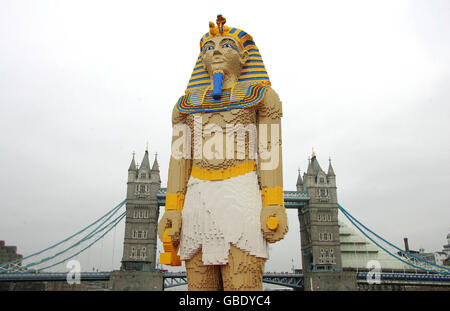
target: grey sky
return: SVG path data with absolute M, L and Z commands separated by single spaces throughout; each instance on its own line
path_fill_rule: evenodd
M 26 255 L 60 240 L 88 224 L 125 198 L 128 164 L 135 149 L 139 163 L 148 140 L 150 153 L 158 152 L 162 183 L 166 186 L 171 134 L 171 110 L 177 99 L 183 94 L 199 51 L 199 40 L 208 30 L 208 22 L 221 12 L 227 19 L 227 25 L 241 28 L 252 35 L 262 55 L 273 86 L 283 102 L 283 147 L 284 185 L 286 190 L 294 190 L 298 168 L 304 171 L 313 146 L 323 170 L 327 169 L 330 156 L 337 176 L 339 202 L 352 214 L 387 239 L 402 247 L 402 238 L 408 235 L 411 249 L 441 250 L 450 227 L 450 107 L 450 2 L 441 1 L 259 1 L 257 6 L 240 1 L 210 2 L 92 1 L 1 1 L 0 6 L 0 193 L 0 238 Z M 288 271 L 293 264 L 300 268 L 299 226 L 296 211 L 289 211 L 290 232 L 286 238 L 271 248 L 271 259 L 266 266 L 267 271 Z M 116 229 L 114 248 L 112 234 L 83 259 L 82 265 L 106 270 L 120 266 L 124 225 Z

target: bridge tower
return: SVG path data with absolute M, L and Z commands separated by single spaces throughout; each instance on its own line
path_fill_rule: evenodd
M 161 184 L 157 155 L 155 153 L 155 159 L 152 167 L 150 167 L 148 149 L 147 147 L 140 166 L 135 163 L 134 152 L 128 171 L 126 217 L 123 254 L 122 261 L 121 270 L 126 271 L 150 271 L 155 269 L 157 242 L 157 224 L 159 216 L 159 209 L 156 196 Z
M 298 210 L 300 224 L 302 259 L 302 264 L 304 273 L 324 272 L 337 272 L 342 271 L 341 253 L 340 246 L 338 218 L 338 206 L 337 197 L 336 176 L 330 161 L 327 174 L 323 171 L 318 162 L 315 154 L 313 151 L 306 173 L 301 176 L 299 171 L 297 182 L 297 190 L 306 190 L 310 198 L 309 202 L 303 207 Z

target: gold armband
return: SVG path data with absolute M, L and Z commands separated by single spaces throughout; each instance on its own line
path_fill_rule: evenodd
M 283 206 L 284 202 L 283 195 L 283 191 L 282 187 L 275 187 L 271 188 L 266 188 L 262 189 L 262 201 L 263 207 L 271 205 L 274 205 Z
M 166 195 L 166 199 L 165 210 L 176 210 L 180 211 L 184 208 L 183 207 L 185 196 L 184 194 L 176 193 L 167 193 Z

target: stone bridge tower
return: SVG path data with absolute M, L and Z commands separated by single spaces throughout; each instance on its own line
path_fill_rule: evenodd
M 157 224 L 159 216 L 159 209 L 156 196 L 161 184 L 159 169 L 156 155 L 152 167 L 150 167 L 148 149 L 145 152 L 140 166 L 135 164 L 134 153 L 128 172 L 126 213 L 126 218 L 123 255 L 122 260 L 121 270 L 130 271 L 150 271 L 155 269 L 157 242 Z
M 302 179 L 299 171 L 297 183 L 297 190 L 306 190 L 311 200 L 302 208 L 298 211 L 301 235 L 302 263 L 304 273 L 313 272 L 337 272 L 342 271 L 338 218 L 338 207 L 336 181 L 336 177 L 330 160 L 329 168 L 327 174 L 322 170 L 317 160 L 316 156 L 313 151 L 307 170 Z
M 299 171 L 297 183 L 297 191 L 303 190 L 307 192 L 310 199 L 302 208 L 299 208 L 298 213 L 300 223 L 302 264 L 304 276 L 304 289 L 307 291 L 327 290 L 328 291 L 357 290 L 356 283 L 356 275 L 350 271 L 344 272 L 342 268 L 338 215 L 338 204 L 337 197 L 336 176 L 330 161 L 327 174 L 322 170 L 317 160 L 315 153 L 313 152 L 307 171 L 302 178 Z

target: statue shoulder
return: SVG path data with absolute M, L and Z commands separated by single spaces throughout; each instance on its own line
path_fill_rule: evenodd
M 261 116 L 263 116 L 273 118 L 281 118 L 282 116 L 282 103 L 278 95 L 273 88 L 269 87 L 266 91 L 264 98 L 264 99 L 260 105 L 259 104 L 258 111 Z
M 184 123 L 185 122 L 186 114 L 180 112 L 179 109 L 179 105 L 180 101 L 184 100 L 185 96 L 183 96 L 185 95 L 181 96 L 177 103 L 174 106 L 172 112 L 172 124 Z

